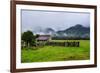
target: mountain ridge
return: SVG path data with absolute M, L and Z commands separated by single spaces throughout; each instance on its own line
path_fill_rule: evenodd
M 51 28 L 47 28 L 40 32 L 42 32 L 42 33 L 51 35 L 53 37 L 86 37 L 90 38 L 90 27 L 85 27 L 80 24 L 76 24 L 76 25 L 68 28 L 64 30 L 60 30 L 56 31 L 55 30 Z M 40 33 L 40 35 L 41 35 L 41 34 Z

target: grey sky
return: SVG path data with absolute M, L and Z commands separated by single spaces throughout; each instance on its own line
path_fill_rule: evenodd
M 89 27 L 90 25 L 90 14 L 88 13 L 76 12 L 78 13 L 74 12 L 59 12 L 61 11 L 58 12 L 54 11 L 56 12 L 52 11 L 42 11 L 36 10 L 38 11 L 34 10 L 23 10 L 21 11 L 22 17 L 22 22 L 21 20 L 22 24 L 22 32 L 25 31 L 29 30 L 34 31 L 40 28 L 44 29 L 45 28 L 51 28 L 57 31 L 59 28 L 59 30 L 63 30 L 68 28 L 72 26 L 75 26 L 76 24 L 80 24 L 84 26 Z

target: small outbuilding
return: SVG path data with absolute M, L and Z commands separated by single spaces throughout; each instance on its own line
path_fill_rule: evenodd
M 51 36 L 49 35 L 39 35 L 39 38 L 38 36 L 37 41 L 50 41 L 51 40 Z
M 39 35 L 39 37 L 35 40 L 37 41 L 37 45 L 44 45 L 51 40 L 51 36 L 49 35 Z

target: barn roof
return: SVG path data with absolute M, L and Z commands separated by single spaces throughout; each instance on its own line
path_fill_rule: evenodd
M 44 40 L 45 41 L 49 39 L 50 35 L 41 35 L 36 39 L 39 40 Z

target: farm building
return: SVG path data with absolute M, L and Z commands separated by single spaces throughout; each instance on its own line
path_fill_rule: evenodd
M 44 45 L 51 40 L 51 36 L 49 35 L 39 35 L 39 37 L 35 40 L 37 41 L 37 45 Z
M 51 36 L 49 35 L 39 35 L 39 37 L 35 40 L 40 41 L 47 41 L 51 40 Z

